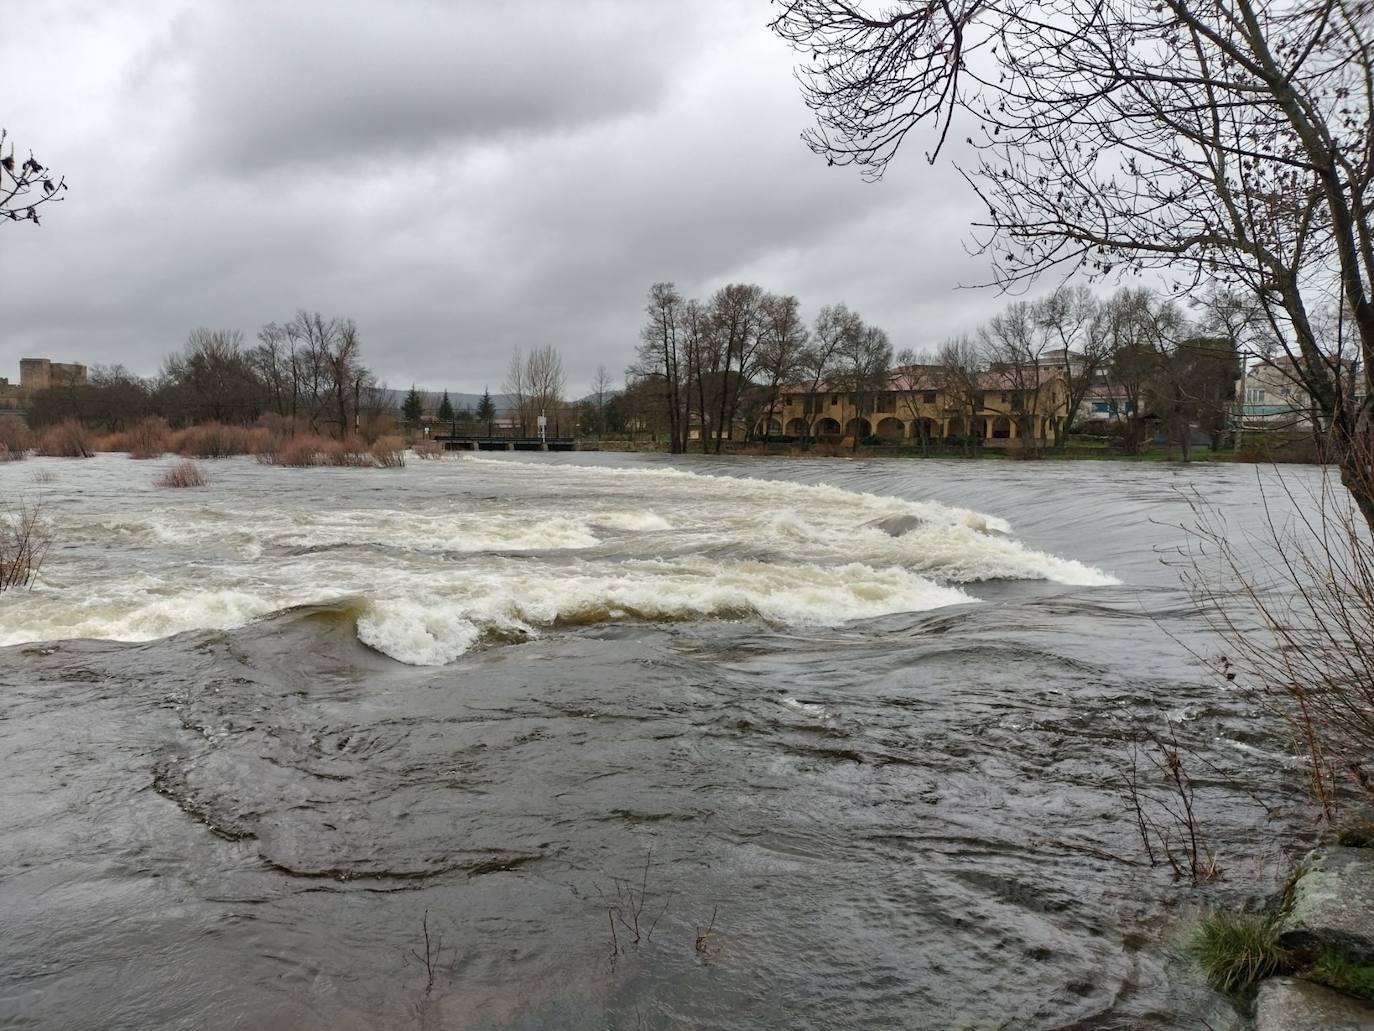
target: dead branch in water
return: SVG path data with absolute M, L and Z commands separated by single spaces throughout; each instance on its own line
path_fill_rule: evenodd
M 0 516 L 0 592 L 15 589 L 31 589 L 51 543 L 50 529 L 40 517 L 41 504 L 21 502 L 17 509 L 8 510 Z
M 666 912 L 675 892 L 669 892 L 657 914 L 646 926 L 647 917 L 646 908 L 651 894 L 647 888 L 652 854 L 652 848 L 647 854 L 637 888 L 633 880 L 613 879 L 615 895 L 613 900 L 605 895 L 598 886 L 596 890 L 606 904 L 611 931 L 611 947 L 613 956 L 622 951 L 616 928 L 618 924 L 627 934 L 629 945 L 637 946 L 643 941 L 650 941 L 658 924 Z

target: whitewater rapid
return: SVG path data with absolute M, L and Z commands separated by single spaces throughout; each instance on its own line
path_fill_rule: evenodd
M 1119 582 L 1101 570 L 1024 546 L 1004 520 L 969 510 L 829 487 L 711 475 L 672 469 L 621 469 L 463 457 L 415 464 L 405 470 L 283 470 L 238 460 L 213 464 L 211 486 L 203 490 L 83 489 L 83 475 L 100 485 L 153 469 L 116 455 L 85 462 L 52 463 L 59 480 L 44 507 L 55 544 L 32 592 L 0 595 L 0 646 L 77 638 L 145 641 L 194 630 L 234 628 L 292 607 L 349 602 L 362 643 L 403 663 L 441 666 L 482 644 L 525 640 L 561 627 L 624 621 L 757 620 L 780 627 L 837 626 L 856 620 L 977 603 L 964 586 L 994 580 L 1040 580 L 1075 586 L 1106 586 Z M 409 489 L 427 478 L 452 480 L 452 493 Z

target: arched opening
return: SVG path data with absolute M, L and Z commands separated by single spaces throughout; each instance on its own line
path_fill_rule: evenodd
M 998 439 L 1005 440 L 1010 439 L 1012 430 L 1010 419 L 1005 416 L 997 416 L 992 423 L 992 439 Z
M 839 438 L 841 431 L 841 425 L 833 418 L 826 417 L 817 421 L 814 428 L 815 435 L 819 438 L 824 437 L 832 437 Z
M 886 441 L 899 441 L 905 438 L 906 432 L 904 423 L 898 419 L 889 417 L 880 420 L 877 425 L 877 436 Z
M 794 418 L 787 423 L 786 432 L 789 436 L 802 437 L 808 436 L 809 428 L 805 419 L 799 418 Z
M 872 436 L 872 429 L 871 425 L 867 419 L 860 418 L 850 419 L 846 427 L 845 432 L 847 436 L 851 436 L 860 440 Z
M 964 438 L 968 436 L 967 427 L 967 421 L 962 417 L 954 417 L 949 420 L 947 435 L 952 438 Z
M 757 427 L 757 431 L 760 436 L 774 436 L 781 435 L 782 431 L 782 427 L 780 421 L 775 418 L 770 420 L 762 420 Z
M 925 418 L 913 425 L 913 437 L 919 438 L 921 433 L 924 432 L 924 438 L 927 442 L 940 440 L 941 435 L 941 425 L 936 420 Z

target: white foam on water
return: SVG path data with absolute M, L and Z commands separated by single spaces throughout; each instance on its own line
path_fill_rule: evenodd
M 668 561 L 649 560 L 624 563 L 612 570 L 593 565 L 552 577 L 542 570 L 455 581 L 447 592 L 419 586 L 417 594 L 406 598 L 373 597 L 359 623 L 360 640 L 402 662 L 421 665 L 450 662 L 485 636 L 530 637 L 551 626 L 591 624 L 618 620 L 673 621 L 713 618 L 758 618 L 777 625 L 830 626 L 894 613 L 920 611 L 974 601 L 963 592 L 899 568 L 876 569 L 856 563 L 831 568 L 812 565 L 786 566 L 757 562 L 718 563 L 689 559 Z
M 112 494 L 95 497 L 70 515 L 58 510 L 59 541 L 34 592 L 0 595 L 0 645 L 70 638 L 148 640 L 190 630 L 235 628 L 278 610 L 356 595 L 367 602 L 357 625 L 361 641 L 404 662 L 429 665 L 452 661 L 482 641 L 527 637 L 554 627 L 617 620 L 757 619 L 779 626 L 823 626 L 972 602 L 961 586 L 985 580 L 1034 579 L 1090 587 L 1118 582 L 1100 570 L 1027 547 L 1011 537 L 1006 521 L 965 509 L 820 486 L 706 475 L 675 469 L 618 469 L 467 458 L 435 468 L 450 478 L 476 474 L 479 489 L 413 504 L 402 489 L 378 507 L 330 506 L 315 496 L 250 504 L 234 493 L 182 503 Z

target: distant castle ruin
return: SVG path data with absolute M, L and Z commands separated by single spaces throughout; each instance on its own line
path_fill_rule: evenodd
M 88 369 L 83 364 L 55 362 L 46 358 L 22 358 L 20 362 L 20 375 L 18 384 L 11 383 L 6 377 L 0 377 L 0 411 L 22 411 L 33 394 L 39 391 L 56 387 L 73 387 L 86 385 L 88 381 Z

